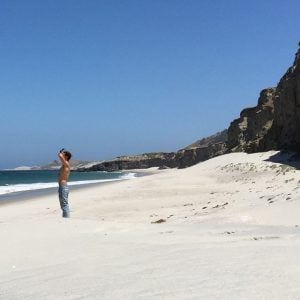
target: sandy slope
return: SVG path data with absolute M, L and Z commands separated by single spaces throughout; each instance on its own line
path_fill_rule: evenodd
M 72 219 L 61 219 L 56 195 L 0 206 L 0 235 L 1 245 L 0 268 L 0 299 L 300 299 L 300 226 L 300 211 L 299 192 L 300 172 L 288 166 L 268 161 L 270 156 L 276 156 L 274 152 L 247 155 L 243 153 L 224 155 L 183 170 L 165 170 L 153 175 L 111 184 L 80 189 L 72 192 L 70 196 Z M 160 220 L 166 221 L 161 223 L 154 223 Z

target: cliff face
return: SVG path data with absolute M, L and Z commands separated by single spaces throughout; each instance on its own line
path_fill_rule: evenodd
M 299 147 L 300 143 L 300 51 L 298 51 L 293 65 L 281 79 L 277 87 L 263 90 L 260 95 L 257 106 L 253 108 L 244 109 L 241 113 L 239 118 L 233 121 L 228 129 L 228 141 L 227 146 L 230 151 L 243 151 L 250 152 L 265 151 L 273 149 L 278 149 Z
M 226 146 L 227 136 L 227 129 L 202 139 L 195 142 L 183 149 L 178 151 L 174 159 L 176 167 L 181 168 L 188 167 L 216 156 L 224 154 L 227 150 L 227 144 Z
M 96 164 L 88 168 L 78 168 L 77 171 L 115 171 L 133 169 L 144 169 L 153 167 L 166 168 L 184 168 L 190 166 L 218 155 L 224 154 L 226 151 L 226 147 L 227 129 L 221 132 L 196 142 L 189 146 L 177 152 L 165 153 L 149 153 L 133 156 L 124 156 L 108 161 L 104 161 L 98 164 Z
M 220 143 L 224 143 L 227 141 L 228 137 L 228 133 L 227 129 L 207 137 L 203 138 L 202 139 L 195 142 L 186 147 L 185 149 L 193 149 L 197 147 L 207 147 L 214 144 Z
M 158 167 L 163 168 L 167 167 L 172 168 L 176 167 L 175 160 L 176 153 L 149 153 L 145 154 L 133 156 L 126 156 L 118 157 L 115 159 L 108 161 L 104 161 L 98 164 L 93 165 L 89 168 L 78 168 L 78 171 L 115 171 L 133 169 L 144 169 L 152 167 Z
M 185 149 L 181 150 L 176 153 L 175 161 L 176 167 L 181 168 L 185 168 L 206 160 L 226 153 L 227 149 L 226 144 L 227 143 L 221 142 L 217 143 L 213 143 L 209 145 L 202 147 L 197 147 Z
M 300 48 L 297 53 L 293 64 L 281 79 L 276 87 L 262 90 L 259 97 L 257 106 L 245 109 L 240 113 L 240 117 L 232 122 L 228 129 L 209 137 L 198 141 L 175 153 L 153 153 L 136 156 L 122 157 L 117 158 L 111 161 L 106 161 L 89 168 L 82 168 L 83 171 L 97 170 L 106 171 L 112 171 L 130 169 L 137 169 L 153 167 L 168 167 L 172 168 L 176 167 L 181 168 L 187 167 L 216 156 L 229 152 L 239 151 L 252 152 L 295 148 L 300 150 Z
M 300 142 L 300 48 L 296 55 L 296 57 L 293 66 L 289 68 L 285 75 L 281 79 L 276 89 L 276 93 L 274 99 L 274 122 L 269 135 L 270 143 L 265 142 L 268 149 L 274 145 L 277 149 L 284 148 L 299 148 Z
M 276 89 L 274 88 L 270 88 L 262 91 L 259 98 L 258 103 L 256 107 L 244 109 L 241 113 L 239 118 L 233 121 L 228 129 L 228 138 L 227 147 L 232 151 L 239 151 L 254 152 L 262 150 L 264 149 L 263 142 L 264 138 L 272 126 L 274 117 L 274 105 L 273 101 Z

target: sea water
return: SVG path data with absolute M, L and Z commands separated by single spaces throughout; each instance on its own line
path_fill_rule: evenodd
M 57 180 L 58 178 L 58 170 L 36 170 L 22 171 L 8 170 L 6 171 L 0 171 L 0 195 L 4 195 L 14 193 L 36 190 L 52 188 L 58 186 Z M 68 185 L 80 185 L 113 181 L 135 178 L 135 173 L 113 172 L 100 172 L 71 172 L 70 175 Z

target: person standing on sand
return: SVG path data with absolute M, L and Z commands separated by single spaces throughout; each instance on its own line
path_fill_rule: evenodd
M 69 161 L 71 157 L 72 156 L 70 152 L 63 149 L 58 153 L 58 156 L 61 163 L 61 167 L 59 173 L 58 181 L 59 187 L 58 191 L 60 206 L 62 210 L 62 217 L 67 218 L 71 217 L 70 216 L 70 212 L 68 200 L 69 190 L 67 182 L 70 174 L 70 165 Z

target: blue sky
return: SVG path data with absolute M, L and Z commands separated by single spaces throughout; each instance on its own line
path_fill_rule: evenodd
M 62 146 L 70 149 L 76 159 L 94 160 L 109 159 L 119 155 L 132 154 L 155 151 L 175 151 L 201 138 L 227 128 L 232 120 L 238 117 L 242 108 L 256 105 L 260 89 L 275 86 L 294 59 L 294 55 L 298 48 L 300 2 L 295 0 L 278 1 L 274 0 L 254 1 L 232 0 L 115 0 L 98 1 L 64 0 L 41 1 L 1 0 L 0 5 L 0 90 L 1 108 L 0 113 L 1 155 L 0 168 L 40 164 L 56 159 L 56 153 Z

